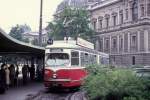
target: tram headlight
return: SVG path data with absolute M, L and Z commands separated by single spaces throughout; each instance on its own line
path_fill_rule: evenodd
M 57 74 L 53 74 L 53 78 L 57 78 Z
M 45 75 L 51 74 L 50 73 L 50 71 L 48 70 L 46 70 L 44 71 Z

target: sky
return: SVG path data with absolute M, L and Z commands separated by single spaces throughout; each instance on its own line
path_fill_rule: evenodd
M 6 32 L 8 33 L 13 26 L 16 26 L 16 24 L 20 24 L 21 25 L 26 24 L 30 26 L 33 32 L 34 31 L 38 31 L 39 26 L 40 4 L 40 0 L 0 0 L 0 28 L 1 28 Z M 55 12 L 58 5 L 59 4 L 60 4 L 62 0 L 43 0 L 43 27 L 47 27 L 45 26 L 49 23 L 48 22 L 52 21 L 53 17 L 53 15 Z

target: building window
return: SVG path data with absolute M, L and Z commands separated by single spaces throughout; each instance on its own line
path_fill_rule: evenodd
M 138 19 L 138 1 L 136 0 L 134 0 L 134 2 L 132 6 L 132 19 L 133 21 L 137 21 Z
M 100 47 L 100 51 L 103 51 L 103 40 L 100 40 L 100 45 L 99 43 Z
M 131 46 L 136 46 L 136 39 L 137 37 L 136 36 L 132 36 L 131 40 L 132 38 L 131 42 Z
M 109 18 L 106 18 L 106 28 L 110 27 L 109 26 Z
M 102 29 L 102 20 L 99 20 L 99 28 Z
M 126 12 L 126 20 L 128 20 L 128 10 L 127 8 L 125 14 Z
M 113 25 L 116 26 L 116 25 L 117 21 L 116 23 L 117 19 L 117 16 L 113 16 Z
M 132 59 L 132 65 L 135 65 L 135 56 L 133 56 Z
M 120 24 L 123 24 L 123 13 L 121 13 L 120 16 Z
M 144 16 L 145 10 L 143 4 L 141 7 L 141 16 Z
M 109 46 L 109 40 L 107 38 L 106 43 L 106 50 L 108 50 Z
M 93 25 L 94 30 L 96 30 L 96 20 L 95 22 L 94 20 Z
M 120 47 L 122 50 L 123 46 L 123 38 L 120 38 Z
M 148 4 L 147 5 L 147 13 L 150 17 L 150 3 Z
M 117 46 L 117 44 L 116 39 L 113 39 L 113 48 L 116 48 Z

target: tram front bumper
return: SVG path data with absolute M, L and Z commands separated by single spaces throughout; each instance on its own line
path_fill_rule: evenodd
M 53 82 L 71 82 L 71 79 L 51 79 L 48 81 Z
M 80 86 L 81 84 L 80 80 L 76 80 L 66 79 L 51 79 L 49 80 L 44 82 L 45 87 L 67 87 L 65 88 L 69 87 Z

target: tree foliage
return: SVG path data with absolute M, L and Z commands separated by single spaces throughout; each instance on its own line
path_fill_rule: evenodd
M 28 40 L 24 40 L 22 36 L 22 35 L 24 32 L 28 32 L 31 31 L 31 28 L 25 24 L 26 25 L 18 25 L 18 24 L 14 27 L 12 27 L 9 33 L 10 36 L 16 39 L 21 41 L 25 41 L 26 42 L 27 41 L 28 43 Z
M 59 15 L 57 19 L 52 22 L 51 21 L 47 27 L 47 28 L 51 29 L 50 34 L 50 36 L 55 38 L 56 39 L 63 39 L 65 36 L 70 37 L 74 37 L 74 38 L 78 36 L 79 36 L 85 39 L 89 39 L 93 34 L 94 32 L 91 28 L 90 30 L 89 24 L 90 20 L 89 22 L 89 16 L 87 11 L 83 9 L 77 9 L 65 8 L 61 14 Z

